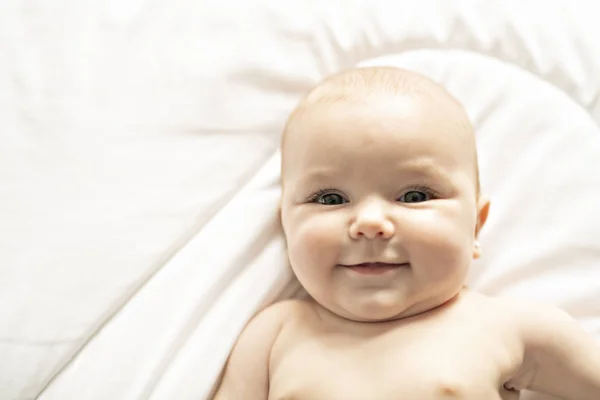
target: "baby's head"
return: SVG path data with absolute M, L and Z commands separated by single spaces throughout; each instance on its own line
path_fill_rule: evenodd
M 328 78 L 312 90 L 292 113 L 285 128 L 282 146 L 282 185 L 281 216 L 291 264 L 298 279 L 308 293 L 326 309 L 345 318 L 358 321 L 377 321 L 395 319 L 417 314 L 439 306 L 457 295 L 463 287 L 472 259 L 478 257 L 476 238 L 486 219 L 489 203 L 479 192 L 477 161 L 473 130 L 463 107 L 439 85 L 416 73 L 401 69 L 377 67 L 349 70 Z M 378 262 L 371 268 L 357 265 Z

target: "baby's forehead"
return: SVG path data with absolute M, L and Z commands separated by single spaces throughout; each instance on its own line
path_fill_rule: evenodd
M 426 138 L 445 141 L 456 139 L 461 142 L 474 135 L 470 120 L 462 108 L 447 100 L 442 95 L 436 94 L 437 98 L 432 96 L 381 93 L 372 93 L 359 96 L 339 98 L 334 101 L 322 101 L 306 104 L 293 115 L 288 122 L 284 136 L 292 136 L 296 140 L 310 139 L 314 135 L 321 135 L 330 129 L 341 132 L 339 139 L 345 140 L 350 133 L 375 134 L 383 139 L 387 136 L 402 136 L 407 131 L 417 131 Z
M 399 122 L 411 120 L 416 123 L 437 124 L 431 131 L 438 131 L 438 127 L 442 126 L 435 141 L 453 143 L 448 149 L 453 148 L 455 144 L 473 154 L 477 164 L 474 133 L 469 119 L 462 105 L 440 85 L 417 73 L 396 68 L 375 67 L 349 70 L 325 79 L 304 97 L 289 118 L 285 128 L 282 143 L 282 169 L 291 152 L 299 151 L 299 145 L 305 146 L 307 142 L 316 142 L 319 147 L 324 147 L 322 140 L 318 136 L 331 125 L 333 118 L 339 118 L 336 129 L 345 124 L 344 116 L 350 116 L 347 123 L 357 123 L 365 126 L 374 121 L 393 124 L 388 118 L 395 119 Z M 364 132 L 356 129 L 341 129 L 340 138 L 345 139 L 344 132 Z M 369 118 L 361 119 L 360 117 L 368 114 Z M 337 112 L 346 108 L 348 112 Z M 378 135 L 384 132 L 376 131 Z
M 371 67 L 350 69 L 326 78 L 313 88 L 299 103 L 290 115 L 284 128 L 283 141 L 285 141 L 290 127 L 303 118 L 298 118 L 308 114 L 315 115 L 314 110 L 327 110 L 331 107 L 353 106 L 360 104 L 367 107 L 375 103 L 379 104 L 378 110 L 382 111 L 386 109 L 382 104 L 389 104 L 389 111 L 393 109 L 404 101 L 416 101 L 438 115 L 442 114 L 458 121 L 460 128 L 471 131 L 470 122 L 462 105 L 442 86 L 422 75 L 412 71 L 391 67 Z M 393 112 L 388 116 L 394 116 Z

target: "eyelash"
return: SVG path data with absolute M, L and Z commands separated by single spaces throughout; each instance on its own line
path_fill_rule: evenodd
M 311 203 L 315 203 L 317 199 L 324 195 L 329 194 L 337 194 L 343 197 L 345 197 L 340 194 L 334 189 L 319 189 L 306 200 Z
M 430 200 L 434 199 L 439 198 L 439 194 L 432 189 L 426 186 L 416 185 L 418 186 L 412 186 L 404 190 L 404 194 L 411 191 L 419 191 L 424 193 L 429 196 Z M 308 202 L 313 203 L 319 198 L 324 195 L 329 194 L 337 194 L 343 197 L 337 190 L 333 189 L 319 189 L 307 199 Z
M 426 186 L 422 186 L 416 185 L 418 186 L 413 186 L 406 189 L 405 189 L 403 194 L 406 194 L 407 192 L 414 191 L 419 191 L 425 193 L 429 198 L 429 200 L 431 200 L 439 198 L 439 194 L 437 192 L 430 188 Z

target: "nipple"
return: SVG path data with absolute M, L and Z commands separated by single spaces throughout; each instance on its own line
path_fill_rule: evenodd
M 439 383 L 438 390 L 444 399 L 458 399 L 462 397 L 462 392 L 460 385 L 451 383 Z

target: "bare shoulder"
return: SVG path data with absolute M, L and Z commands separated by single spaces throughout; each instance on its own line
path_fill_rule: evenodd
M 300 312 L 305 305 L 297 300 L 285 300 L 271 305 L 258 312 L 248 323 L 239 336 L 226 363 L 221 381 L 212 399 L 224 400 L 245 398 L 268 399 L 269 366 L 272 348 L 285 324 L 296 314 Z
M 535 349 L 546 344 L 545 340 L 551 336 L 550 333 L 562 329 L 576 330 L 580 329 L 578 323 L 567 313 L 558 307 L 534 301 L 504 297 L 489 297 L 488 299 L 494 310 L 496 316 L 504 325 L 509 326 L 523 346 L 523 350 L 530 352 Z
M 255 315 L 254 320 L 278 322 L 284 322 L 292 316 L 301 311 L 305 306 L 306 301 L 299 299 L 286 299 L 274 303 L 266 307 Z
M 285 323 L 295 311 L 298 307 L 295 300 L 286 300 L 274 303 L 266 307 L 257 313 L 248 323 L 240 335 L 236 343 L 232 352 L 232 357 L 239 348 L 247 346 L 256 350 L 258 344 L 260 348 L 270 347 Z
M 509 314 L 516 325 L 522 338 L 529 348 L 544 344 L 544 340 L 550 336 L 549 333 L 562 330 L 581 331 L 580 326 L 576 320 L 565 311 L 556 306 L 528 300 L 505 298 L 499 298 L 498 301 L 505 313 Z
M 522 366 L 510 385 L 517 390 L 528 389 L 563 398 L 596 399 L 600 397 L 600 341 L 588 334 L 576 320 L 565 311 L 555 306 L 535 302 L 507 299 L 502 299 L 503 306 L 512 316 L 524 349 L 524 357 Z
M 309 318 L 316 313 L 316 307 L 314 301 L 311 299 L 287 299 L 272 304 L 264 309 L 256 315 L 257 324 L 263 325 L 264 324 L 277 325 L 279 331 L 287 325 L 291 324 L 299 319 L 302 320 Z
M 573 319 L 564 311 L 554 306 L 532 301 L 528 301 L 516 298 L 487 296 L 476 292 L 471 292 L 469 295 L 469 302 L 477 305 L 481 312 L 492 314 L 494 318 L 501 323 L 513 327 L 519 331 L 525 333 L 532 328 L 535 332 L 541 327 L 540 322 L 548 322 L 555 323 L 558 321 L 573 321 Z
M 305 301 L 294 299 L 288 299 L 271 304 L 260 311 L 250 320 L 240 335 L 232 352 L 232 358 L 235 352 L 246 347 L 253 350 L 259 349 L 270 350 L 284 326 L 298 315 L 304 312 L 307 306 Z

